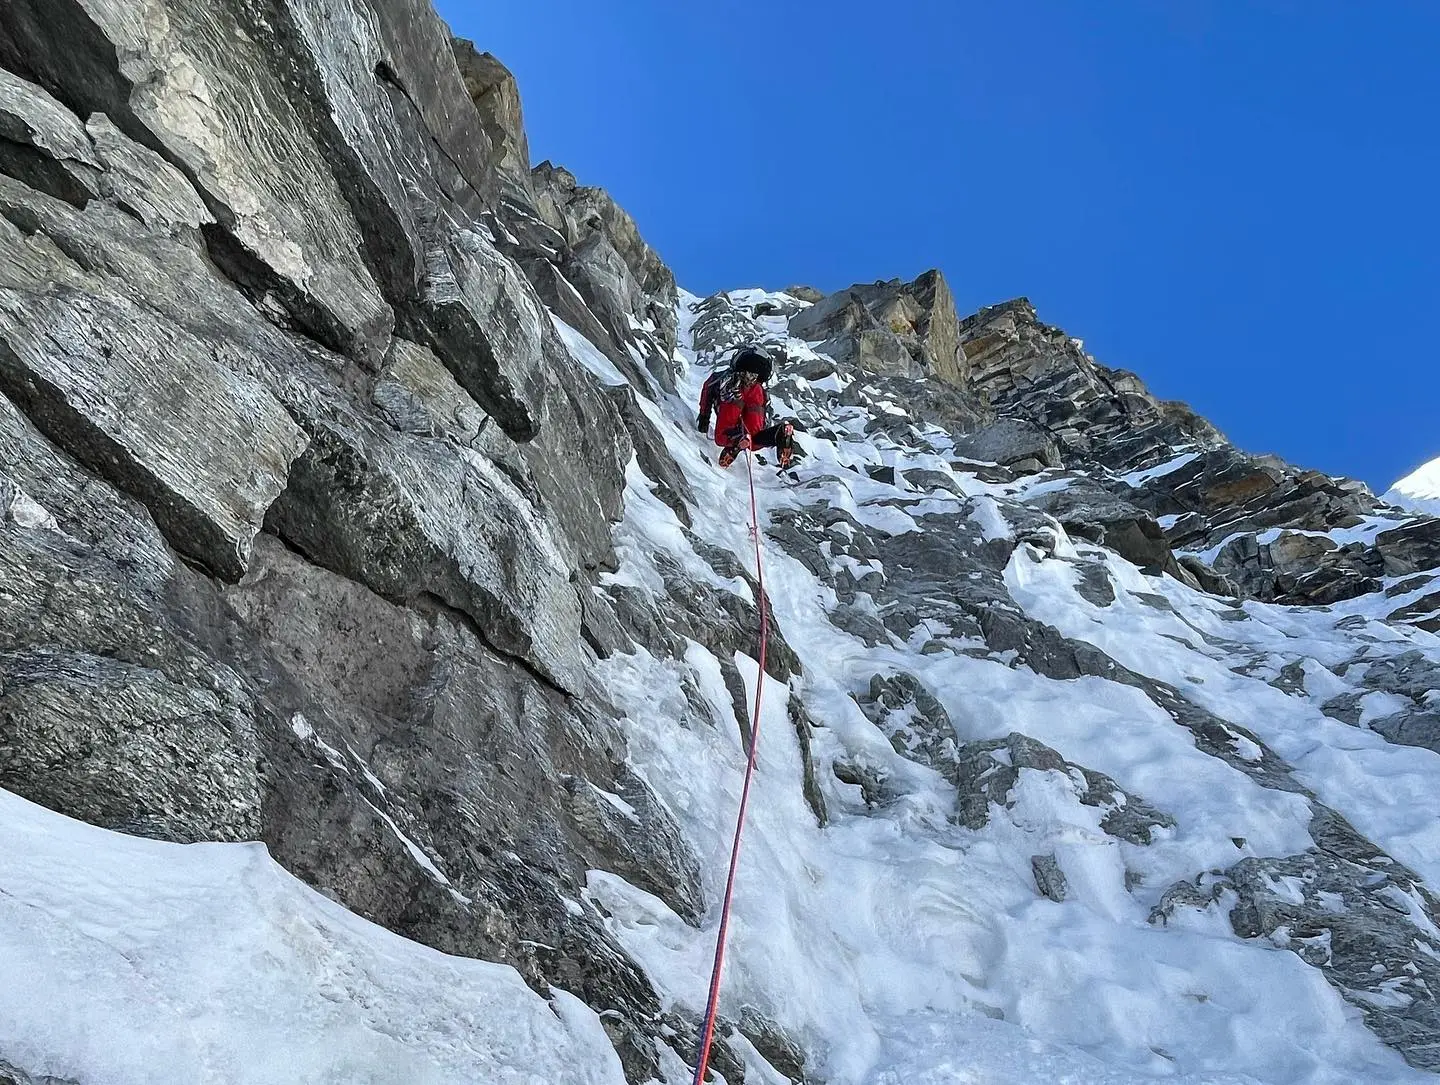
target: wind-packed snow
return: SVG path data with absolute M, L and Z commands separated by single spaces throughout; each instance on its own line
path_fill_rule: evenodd
M 177 845 L 129 837 L 73 821 L 0 789 L 0 1051 L 30 1072 L 93 1085 L 271 1085 L 288 1082 L 327 1085 L 474 1085 L 478 1083 L 624 1085 L 622 1069 L 595 1012 L 562 991 L 547 1002 L 529 990 L 513 968 L 441 954 L 376 927 L 308 888 L 278 867 L 260 844 Z
M 1440 516 L 1440 457 L 1437 457 L 1397 482 L 1383 497 L 1385 501 L 1414 511 Z
M 814 1072 L 833 1082 L 1340 1083 L 1429 1081 L 1376 1039 L 1318 970 L 1270 943 L 1240 940 L 1231 930 L 1225 901 L 1158 926 L 1148 920 L 1165 887 L 1248 856 L 1287 856 L 1311 848 L 1309 803 L 1300 795 L 1262 787 L 1237 769 L 1196 749 L 1193 738 L 1136 689 L 1095 677 L 1058 682 L 996 660 L 864 644 L 827 620 L 833 593 L 797 562 L 767 546 L 764 573 L 775 619 L 802 661 L 805 677 L 792 680 L 817 720 L 815 759 L 825 765 L 841 756 L 895 782 L 896 802 L 872 809 L 857 787 L 822 774 L 832 822 L 821 829 L 801 793 L 802 759 L 783 684 L 765 678 L 759 761 L 731 927 L 721 1012 L 755 1005 L 819 1057 Z M 1262 736 L 1295 762 L 1321 795 L 1406 862 L 1439 872 L 1440 757 L 1331 721 L 1317 710 L 1324 683 L 1299 702 L 1256 678 L 1237 676 L 1203 634 L 1230 637 L 1228 650 L 1260 655 L 1281 642 L 1333 662 L 1350 636 L 1334 627 L 1341 614 L 1304 616 L 1279 608 L 1247 607 L 1248 622 L 1221 622 L 1218 601 L 1148 576 L 1108 554 L 1120 599 L 1100 620 L 1076 588 L 1064 537 L 1049 560 L 1022 546 L 1006 578 L 1014 596 L 1035 617 L 1097 643 L 1134 669 L 1166 678 Z M 745 759 L 719 660 L 695 643 L 679 663 L 640 652 L 603 661 L 599 677 L 627 717 L 631 760 L 678 816 L 705 864 L 708 900 L 719 898 Z M 962 742 L 1022 731 L 1162 805 L 1178 822 L 1143 848 L 1106 834 L 1068 775 L 1023 770 L 1009 810 L 992 806 L 988 825 L 977 832 L 953 824 L 954 788 L 933 771 L 901 757 L 851 698 L 876 672 L 913 673 L 947 708 Z M 605 872 L 592 872 L 589 893 L 611 916 L 612 929 L 670 1001 L 702 1009 L 718 913 L 697 932 L 652 896 Z M 889 533 L 916 529 L 915 510 L 894 507 L 899 488 L 841 468 L 897 458 L 840 421 L 835 442 L 806 436 L 798 486 L 757 467 L 759 514 L 819 499 Z M 697 495 L 694 532 L 750 561 L 745 461 L 722 472 L 688 425 L 704 368 L 683 348 L 682 398 L 661 403 L 673 453 Z M 989 496 L 1045 493 L 1068 484 L 1064 478 L 1008 487 L 983 483 L 937 457 L 925 466 L 949 475 L 987 539 L 1010 534 Z M 620 537 L 680 543 L 680 524 L 633 469 Z M 1030 856 L 1054 854 L 1070 886 L 1064 904 L 1037 895 Z M 626 576 L 656 586 L 647 545 L 626 548 Z M 686 683 L 698 686 L 713 711 L 701 727 L 690 722 Z M 756 662 L 737 655 L 736 662 L 755 699 Z M 1259 748 L 1236 731 L 1236 756 L 1258 758 Z M 1152 605 L 1162 593 L 1175 611 Z

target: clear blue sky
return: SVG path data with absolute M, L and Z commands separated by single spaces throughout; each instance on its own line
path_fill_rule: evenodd
M 1107 364 L 1136 371 L 1158 396 L 1187 400 L 1243 448 L 1362 479 L 1381 490 L 1440 449 L 1440 2 L 1029 0 L 1023 3 L 922 0 L 691 4 L 665 0 L 438 0 L 453 29 L 506 62 L 519 79 L 534 162 L 549 158 L 614 194 L 690 291 L 806 282 L 826 290 L 941 267 L 965 312 L 1022 293 Z

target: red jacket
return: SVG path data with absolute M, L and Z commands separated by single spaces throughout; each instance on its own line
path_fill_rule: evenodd
M 715 416 L 715 440 L 718 445 L 728 445 L 740 439 L 742 435 L 753 436 L 765 427 L 768 407 L 768 394 L 758 381 L 742 390 L 737 376 L 732 373 L 727 375 L 713 375 L 706 380 L 701 391 L 699 412 L 702 417 L 709 415 L 713 409 Z

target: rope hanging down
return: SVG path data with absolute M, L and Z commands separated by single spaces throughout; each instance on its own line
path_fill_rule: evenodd
M 716 946 L 703 1032 L 693 1085 L 701 1085 L 706 1074 L 713 1037 L 729 918 L 741 844 L 741 839 L 757 754 L 768 640 L 768 600 L 765 592 L 753 469 L 753 456 L 747 448 L 746 461 L 749 483 L 751 522 L 749 530 L 754 543 L 756 575 L 759 598 L 759 638 L 758 665 L 753 715 L 747 765 L 737 818 Z

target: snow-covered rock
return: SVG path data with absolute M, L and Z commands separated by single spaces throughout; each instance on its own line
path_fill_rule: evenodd
M 154 0 L 137 21 L 115 5 L 14 0 L 0 44 L 0 889 L 0 1082 L 690 1081 L 749 737 L 761 735 L 713 1063 L 727 1081 L 828 1083 L 1017 1080 L 1333 1083 L 1427 1081 L 1440 1052 L 1440 797 L 1440 521 L 1377 502 L 1361 485 L 1237 450 L 1201 418 L 1095 359 L 1020 298 L 959 320 L 939 273 L 821 296 L 806 288 L 688 295 L 614 200 L 549 162 L 530 170 L 516 86 L 498 62 L 452 40 L 421 0 L 283 0 L 268 6 Z M 777 353 L 773 405 L 800 427 L 797 463 L 778 474 L 764 450 L 722 472 L 694 416 L 700 383 L 737 348 L 758 341 Z

